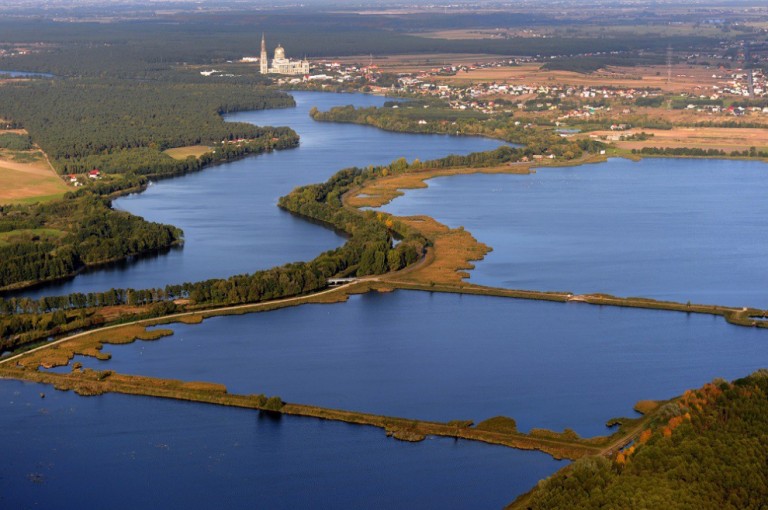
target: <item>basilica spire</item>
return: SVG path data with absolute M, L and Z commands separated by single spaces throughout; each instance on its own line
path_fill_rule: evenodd
M 268 58 L 264 32 L 262 32 L 261 48 L 260 63 L 260 70 L 261 74 L 268 74 L 269 70 Z

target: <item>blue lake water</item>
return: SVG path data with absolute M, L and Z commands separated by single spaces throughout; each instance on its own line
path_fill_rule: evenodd
M 249 411 L 117 395 L 85 398 L 35 385 L 0 380 L 0 427 L 7 433 L 0 471 L 0 508 L 61 507 L 109 501 L 110 508 L 160 507 L 295 508 L 400 508 L 405 507 L 500 508 L 564 465 L 541 453 L 519 451 L 475 443 L 432 438 L 415 445 L 386 438 L 381 430 L 300 418 L 271 419 Z M 151 220 L 174 224 L 186 230 L 185 248 L 89 272 L 63 284 L 51 285 L 24 294 L 30 296 L 102 290 L 114 287 L 149 287 L 247 272 L 296 260 L 307 260 L 344 242 L 337 234 L 284 213 L 276 207 L 277 198 L 299 185 L 321 181 L 345 166 L 385 163 L 399 157 L 424 159 L 495 148 L 499 143 L 483 139 L 395 134 L 361 126 L 314 123 L 307 114 L 312 105 L 327 109 L 338 104 L 377 105 L 385 100 L 368 95 L 297 94 L 297 109 L 242 113 L 228 117 L 233 120 L 294 127 L 302 137 L 301 148 L 250 158 L 152 185 L 146 192 L 117 200 L 115 206 Z
M 577 293 L 603 292 L 621 296 L 641 296 L 674 301 L 768 308 L 768 221 L 768 165 L 762 162 L 688 159 L 647 159 L 637 162 L 614 158 L 606 163 L 564 168 L 545 168 L 532 175 L 475 175 L 440 178 L 428 181 L 429 189 L 409 190 L 383 209 L 398 215 L 426 214 L 450 226 L 464 225 L 476 238 L 494 248 L 470 273 L 470 282 L 507 288 L 571 291 Z
M 484 419 L 502 414 L 516 419 L 521 430 L 540 427 L 562 430 L 568 426 L 586 437 L 608 433 L 604 423 L 612 417 L 633 415 L 632 405 L 642 399 L 667 399 L 718 377 L 737 378 L 768 365 L 768 331 L 732 326 L 719 317 L 585 305 L 540 302 L 491 297 L 399 291 L 392 293 L 354 296 L 345 304 L 304 306 L 257 314 L 211 318 L 198 325 L 173 324 L 174 335 L 158 341 L 105 346 L 104 351 L 114 354 L 111 361 L 77 357 L 87 366 L 124 373 L 223 383 L 233 393 L 262 393 L 281 396 L 285 401 L 429 420 Z
M 631 405 L 639 399 L 670 397 L 717 377 L 736 378 L 768 364 L 767 332 L 731 326 L 719 318 L 652 311 L 400 291 L 354 297 L 346 304 L 305 306 L 261 314 L 214 318 L 199 325 L 175 325 L 173 338 L 104 348 L 115 356 L 109 363 L 87 359 L 87 365 L 128 373 L 221 382 L 234 392 L 261 392 L 290 401 L 425 419 L 482 419 L 497 415 L 514 416 L 521 429 L 570 427 L 584 435 L 604 434 L 607 418 L 632 414 Z M 274 420 L 250 411 L 118 395 L 84 398 L 35 385 L 0 380 L 0 426 L 6 433 L 0 473 L 0 508 L 71 506 L 109 500 L 111 508 L 161 507 L 378 508 L 406 507 L 499 508 L 563 465 L 544 455 L 439 438 L 412 445 L 385 438 L 381 430 L 298 418 Z M 765 269 L 765 165 L 726 161 L 649 160 L 542 170 L 531 176 L 464 176 L 430 181 L 430 189 L 410 192 L 387 208 L 397 214 L 429 214 L 452 226 L 462 225 L 496 250 L 471 273 L 474 282 L 512 287 L 610 293 L 729 304 L 767 306 Z M 302 137 L 301 148 L 246 159 L 152 185 L 146 192 L 116 200 L 116 207 L 185 229 L 185 248 L 80 275 L 72 281 L 25 293 L 33 296 L 124 287 L 142 288 L 248 272 L 296 260 L 307 260 L 344 241 L 334 233 L 278 210 L 277 198 L 299 185 L 322 181 L 341 167 L 385 163 L 400 156 L 423 159 L 494 148 L 499 143 L 484 139 L 396 134 L 361 126 L 314 123 L 307 114 L 312 106 L 381 104 L 385 99 L 372 96 L 298 93 L 296 109 L 240 113 L 228 119 L 293 127 Z
M 4 70 L 0 70 L 0 76 L 9 76 L 13 78 L 21 77 L 24 78 L 28 77 L 32 78 L 36 77 L 43 78 L 53 78 L 54 74 L 44 73 L 28 72 L 22 71 Z
M 0 428 L 4 432 L 2 461 L 0 465 L 0 507 L 8 509 L 45 508 L 94 508 L 102 506 L 112 509 L 159 508 L 287 508 L 476 508 L 499 509 L 565 464 L 538 452 L 526 452 L 476 443 L 435 437 L 414 445 L 387 438 L 380 429 L 300 418 L 271 418 L 254 411 L 121 395 L 108 395 L 87 398 L 56 391 L 47 386 L 0 380 Z
M 297 186 L 321 182 L 344 167 L 387 163 L 400 157 L 430 159 L 452 154 L 463 154 L 497 148 L 501 142 L 482 138 L 390 133 L 371 127 L 314 122 L 308 114 L 312 106 L 325 110 L 337 105 L 353 104 L 357 106 L 381 105 L 387 98 L 367 95 L 296 92 L 297 108 L 238 113 L 226 116 L 227 120 L 293 128 L 302 137 L 299 148 L 261 155 L 209 168 L 204 171 L 155 183 L 144 192 L 115 200 L 114 206 L 153 221 L 172 224 L 185 230 L 185 246 L 165 253 L 93 270 L 71 280 L 17 293 L 28 297 L 108 290 L 112 288 L 149 288 L 247 273 L 292 262 L 312 259 L 322 252 L 343 244 L 344 239 L 332 231 L 293 216 L 277 208 L 277 200 Z

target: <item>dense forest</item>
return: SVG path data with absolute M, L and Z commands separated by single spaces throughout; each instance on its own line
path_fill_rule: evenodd
M 108 201 L 90 194 L 75 195 L 70 193 L 64 200 L 44 204 L 28 205 L 0 206 L 0 234 L 4 234 L 4 242 L 0 244 L 0 288 L 17 286 L 21 284 L 67 277 L 84 267 L 168 247 L 181 242 L 182 232 L 174 227 L 145 221 L 141 218 L 124 212 L 112 210 Z
M 655 423 L 641 433 L 635 444 L 621 452 L 613 459 L 598 457 L 585 457 L 539 484 L 526 501 L 523 497 L 511 507 L 536 510 L 555 509 L 615 509 L 640 508 L 736 510 L 765 508 L 768 497 L 768 458 L 765 453 L 768 446 L 768 371 L 762 370 L 750 376 L 733 382 L 716 381 L 696 390 L 688 391 L 677 401 L 665 405 Z
M 139 218 L 110 209 L 108 199 L 112 194 L 145 186 L 148 180 L 198 170 L 208 165 L 248 155 L 298 146 L 298 135 L 288 128 L 257 127 L 250 124 L 225 122 L 221 115 L 236 110 L 286 107 L 294 105 L 292 96 L 261 87 L 227 84 L 142 83 L 125 80 L 69 80 L 41 80 L 3 85 L 0 89 L 0 116 L 14 127 L 24 127 L 30 135 L 5 134 L 0 139 L 0 145 L 17 150 L 29 148 L 33 139 L 46 153 L 59 173 L 83 173 L 97 168 L 101 173 L 100 179 L 80 179 L 82 186 L 57 203 L 0 207 L 0 288 L 15 288 L 43 281 L 71 276 L 82 268 L 168 247 L 181 242 L 181 232 L 173 227 L 146 222 Z M 212 149 L 198 158 L 175 159 L 164 153 L 164 149 L 195 144 L 208 145 Z
M 250 124 L 225 122 L 220 114 L 236 111 L 294 106 L 293 98 L 285 93 L 244 85 L 216 84 L 137 83 L 132 81 L 74 80 L 43 80 L 0 87 L 0 117 L 26 129 L 34 141 L 47 153 L 56 169 L 62 173 L 79 173 L 96 168 L 108 173 L 122 173 L 131 172 L 157 174 L 179 172 L 178 164 L 161 152 L 168 148 L 199 144 L 212 146 L 235 140 L 257 141 L 265 150 L 272 139 L 295 136 L 291 130 L 257 127 Z M 221 151 L 234 149 L 224 146 Z
M 552 70 L 570 71 L 582 73 L 590 73 L 609 66 L 628 66 L 659 65 L 664 64 L 665 58 L 661 53 L 649 55 L 642 52 L 632 52 L 627 54 L 619 55 L 595 56 L 587 56 L 560 58 L 548 61 L 544 64 L 543 69 Z
M 715 47 L 718 39 L 695 36 L 624 35 L 585 37 L 568 37 L 554 36 L 545 38 L 471 39 L 456 40 L 418 37 L 415 32 L 429 27 L 453 27 L 469 23 L 467 17 L 431 15 L 399 17 L 372 16 L 332 13 L 305 15 L 277 13 L 221 14 L 213 20 L 189 16 L 177 23 L 172 20 L 118 22 L 106 24 L 90 23 L 60 23 L 49 21 L 0 21 L 0 32 L 6 42 L 36 43 L 41 50 L 0 61 L 5 68 L 52 73 L 56 76 L 130 78 L 165 81 L 179 79 L 177 64 L 207 64 L 237 60 L 244 56 L 258 54 L 261 31 L 273 45 L 280 42 L 291 55 L 314 58 L 347 55 L 437 53 L 461 53 L 540 56 L 590 54 L 609 52 L 653 51 L 662 56 L 669 45 L 677 49 Z M 258 74 L 245 74 L 232 80 L 259 80 Z M 514 25 L 520 25 L 525 16 L 516 15 Z M 201 79 L 190 74 L 184 80 Z M 496 16 L 485 16 L 486 23 Z

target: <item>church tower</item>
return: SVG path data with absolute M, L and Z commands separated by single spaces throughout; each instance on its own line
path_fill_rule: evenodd
M 266 46 L 264 33 L 262 33 L 261 47 L 260 64 L 260 74 L 268 74 L 268 58 Z

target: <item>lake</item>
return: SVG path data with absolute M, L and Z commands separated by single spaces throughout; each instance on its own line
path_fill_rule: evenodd
M 43 73 L 31 72 L 8 70 L 0 70 L 0 76 L 15 78 L 54 78 L 55 76 L 49 73 Z
M 280 396 L 284 401 L 411 418 L 442 421 L 470 418 L 476 422 L 498 415 L 512 416 L 524 432 L 534 427 L 562 430 L 568 426 L 584 436 L 607 434 L 606 421 L 616 416 L 634 416 L 632 405 L 642 399 L 667 399 L 719 377 L 739 378 L 768 365 L 768 331 L 729 325 L 721 317 L 568 303 L 539 302 L 495 297 L 400 291 L 352 296 L 347 304 L 307 305 L 262 313 L 211 318 L 198 325 L 172 324 L 175 335 L 156 341 L 103 347 L 114 356 L 108 361 L 77 357 L 85 366 L 122 373 L 224 383 L 232 393 L 261 393 Z
M 72 506 L 77 502 L 109 501 L 109 508 L 165 507 L 290 508 L 434 507 L 455 508 L 500 508 L 567 463 L 552 460 L 548 455 L 442 438 L 411 444 L 387 438 L 380 429 L 291 417 L 276 419 L 252 411 L 120 395 L 85 398 L 39 385 L 0 380 L 0 426 L 6 433 L 4 460 L 0 469 L 0 506 L 11 508 Z M 27 296 L 96 291 L 117 287 L 149 287 L 248 272 L 296 260 L 307 260 L 344 242 L 342 236 L 278 210 L 277 198 L 299 185 L 322 181 L 341 168 L 353 165 L 383 164 L 399 157 L 426 159 L 495 148 L 500 143 L 484 139 L 394 134 L 363 126 L 314 123 L 307 113 L 313 105 L 323 109 L 346 104 L 366 105 L 383 104 L 384 98 L 359 95 L 296 93 L 297 109 L 238 113 L 227 118 L 264 125 L 290 125 L 303 137 L 299 148 L 250 158 L 153 184 L 146 192 L 116 200 L 115 206 L 154 221 L 174 224 L 185 230 L 185 247 L 88 272 L 69 281 L 25 292 Z
M 277 200 L 295 187 L 324 181 L 338 170 L 354 165 L 384 164 L 400 157 L 427 159 L 493 149 L 499 146 L 500 142 L 483 138 L 389 133 L 372 127 L 314 122 L 308 114 L 312 106 L 325 110 L 337 105 L 353 104 L 357 106 L 382 105 L 387 99 L 383 97 L 359 94 L 292 92 L 297 102 L 296 108 L 237 113 L 226 116 L 227 120 L 293 128 L 301 137 L 300 147 L 247 158 L 176 178 L 156 182 L 144 192 L 114 200 L 114 206 L 150 220 L 174 225 L 185 230 L 185 244 L 182 248 L 88 271 L 70 280 L 16 293 L 28 297 L 108 290 L 112 288 L 149 288 L 230 276 L 278 266 L 290 262 L 311 260 L 324 251 L 335 248 L 344 243 L 344 238 L 333 231 L 293 216 L 277 207 Z
M 0 380 L 0 427 L 4 432 L 3 461 L 0 465 L 0 506 L 7 509 L 94 507 L 102 506 L 112 509 L 161 508 L 446 508 L 453 509 L 478 508 L 499 509 L 565 464 L 539 452 L 522 451 L 447 438 L 431 438 L 416 445 L 387 438 L 381 429 L 292 417 L 273 418 L 254 411 L 174 401 L 119 395 L 83 398 L 42 385 Z
M 428 189 L 410 190 L 383 209 L 397 215 L 426 214 L 452 227 L 462 225 L 478 239 L 494 248 L 470 273 L 470 283 L 520 289 L 553 290 L 586 293 L 600 292 L 623 296 L 640 296 L 672 301 L 768 308 L 768 264 L 764 263 L 768 247 L 768 164 L 754 161 L 649 158 L 636 163 L 622 158 L 579 167 L 541 168 L 533 175 L 470 175 L 430 179 Z
M 767 365 L 766 332 L 728 325 L 720 317 L 498 298 L 398 291 L 353 297 L 345 304 L 300 306 L 267 313 L 212 318 L 199 325 L 172 325 L 176 335 L 157 341 L 104 347 L 115 356 L 108 362 L 80 358 L 89 366 L 127 373 L 226 383 L 231 392 L 276 394 L 288 401 L 424 419 L 483 419 L 501 414 L 516 418 L 520 429 L 571 427 L 584 436 L 606 434 L 605 420 L 631 414 L 636 400 L 672 397 L 717 377 L 738 378 Z M 0 426 L 6 433 L 4 461 L 0 469 L 0 505 L 9 508 L 70 506 L 107 500 L 110 507 L 347 508 L 384 507 L 500 508 L 564 465 L 544 455 L 440 437 L 413 444 L 388 439 L 380 429 L 190 403 L 120 395 L 83 398 L 39 385 L 0 380 Z M 471 274 L 474 282 L 520 288 L 610 293 L 729 304 L 766 304 L 766 274 L 761 265 L 766 245 L 763 164 L 727 161 L 649 160 L 637 163 L 613 159 L 604 165 L 542 170 L 532 176 L 467 176 L 432 180 L 429 189 L 409 192 L 386 208 L 398 214 L 429 214 L 452 226 L 462 225 L 495 249 Z M 296 186 L 322 181 L 342 167 L 386 163 L 399 157 L 426 159 L 495 148 L 499 142 L 481 139 L 387 133 L 370 127 L 312 122 L 307 113 L 312 106 L 379 105 L 385 98 L 359 95 L 296 93 L 297 109 L 237 113 L 226 118 L 263 125 L 289 125 L 303 137 L 300 148 L 248 158 L 152 185 L 146 192 L 115 200 L 115 207 L 185 229 L 185 247 L 86 273 L 70 281 L 24 293 L 29 296 L 104 290 L 114 287 L 151 287 L 254 271 L 296 260 L 307 260 L 344 242 L 338 234 L 278 210 L 276 200 Z

